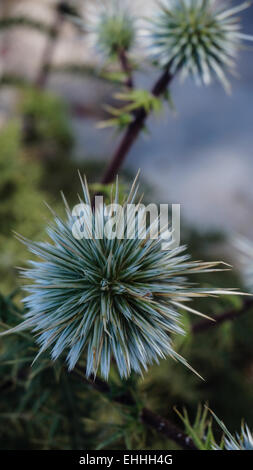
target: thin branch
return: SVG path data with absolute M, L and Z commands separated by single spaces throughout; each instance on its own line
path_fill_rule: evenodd
M 172 440 L 184 449 L 189 450 L 198 450 L 191 438 L 183 432 L 177 428 L 174 424 L 170 422 L 166 419 L 154 413 L 150 410 L 146 408 L 143 408 L 141 415 L 142 422 L 153 428 L 158 432 L 162 434 L 171 440 Z
M 144 108 L 140 108 L 136 113 L 134 121 L 130 124 L 123 137 L 113 157 L 109 166 L 104 175 L 102 180 L 102 184 L 108 184 L 112 182 L 115 178 L 124 160 L 140 133 L 144 126 L 148 114 Z M 152 93 L 156 98 L 163 94 L 174 77 L 172 76 L 168 68 L 157 81 L 153 88 Z
M 134 83 L 132 73 L 132 68 L 129 62 L 128 56 L 127 55 L 124 49 L 121 49 L 118 54 L 120 65 L 121 63 L 121 67 L 127 78 L 126 81 L 125 85 L 130 89 L 133 89 L 134 87 Z
M 192 333 L 195 334 L 201 333 L 213 328 L 215 328 L 220 325 L 227 321 L 229 321 L 234 320 L 248 312 L 248 311 L 252 306 L 253 308 L 253 299 L 249 298 L 244 301 L 243 305 L 239 310 L 233 309 L 215 317 L 214 316 L 215 322 L 208 320 L 203 320 L 199 322 L 192 326 Z
M 172 423 L 168 420 L 162 417 L 150 410 L 144 407 L 140 413 L 140 419 L 145 425 L 154 429 L 159 433 L 165 436 L 176 443 L 184 449 L 187 450 L 197 450 L 197 449 L 192 439 L 179 429 Z M 93 388 L 102 394 L 110 395 L 111 399 L 116 402 L 125 405 L 132 406 L 136 404 L 134 399 L 131 394 L 132 393 L 127 392 L 117 395 L 112 393 L 109 385 L 105 382 L 99 378 L 95 378 L 91 379 L 86 379 L 87 383 Z M 80 378 L 80 372 L 79 373 L 76 367 L 75 371 Z M 83 376 L 83 370 L 82 373 Z

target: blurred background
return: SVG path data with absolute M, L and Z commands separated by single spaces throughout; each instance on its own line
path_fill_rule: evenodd
M 16 266 L 24 266 L 28 256 L 25 249 L 14 237 L 13 230 L 31 239 L 43 239 L 45 223 L 49 216 L 43 200 L 61 212 L 60 190 L 64 191 L 71 204 L 75 202 L 78 185 L 77 169 L 85 172 L 91 184 L 99 181 L 120 137 L 114 130 L 98 130 L 97 123 L 106 118 L 105 103 L 111 103 L 112 95 L 120 86 L 101 70 L 101 58 L 91 49 L 86 35 L 62 13 L 63 2 L 51 0 L 0 0 L 0 322 L 11 325 L 23 315 L 18 288 L 21 284 Z M 129 183 L 140 167 L 142 184 L 149 202 L 180 203 L 182 208 L 182 238 L 195 259 L 222 259 L 235 265 L 233 272 L 210 275 L 204 280 L 205 284 L 244 288 L 238 267 L 238 260 L 229 239 L 232 234 L 243 234 L 253 239 L 253 161 L 252 157 L 253 141 L 253 72 L 252 49 L 241 51 L 238 67 L 239 77 L 231 79 L 233 89 L 231 97 L 226 95 L 219 83 L 206 88 L 197 87 L 190 79 L 183 84 L 176 80 L 171 89 L 175 112 L 165 105 L 162 114 L 148 120 L 148 134 L 142 135 L 128 156 L 122 172 L 122 181 Z M 79 377 L 61 371 L 60 364 L 52 365 L 47 358 L 31 370 L 30 364 L 36 348 L 29 334 L 0 339 L 0 448 L 82 449 L 109 448 L 173 448 L 173 444 L 143 428 L 129 410 L 123 411 L 89 388 Z M 185 325 L 189 332 L 186 340 L 178 339 L 178 348 L 206 380 L 202 383 L 193 374 L 169 360 L 150 369 L 143 379 L 132 378 L 123 387 L 134 387 L 141 402 L 178 424 L 173 408 L 186 406 L 191 416 L 195 415 L 198 403 L 207 402 L 232 430 L 239 429 L 241 417 L 253 428 L 253 322 L 251 312 L 237 320 L 198 336 L 190 335 L 190 325 L 195 319 L 185 317 Z M 241 306 L 240 300 L 232 298 L 195 303 L 204 313 L 213 314 Z M 140 64 L 136 77 L 137 86 L 149 89 L 160 72 Z M 253 27 L 253 7 L 242 13 L 245 32 L 251 34 Z M 143 4 L 152 13 L 153 1 L 136 0 L 136 11 L 143 12 Z M 67 2 L 82 14 L 89 0 Z M 112 379 L 121 387 L 115 371 Z

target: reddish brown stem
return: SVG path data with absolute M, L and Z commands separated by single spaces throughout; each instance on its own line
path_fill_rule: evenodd
M 119 59 L 122 69 L 126 76 L 127 77 L 125 85 L 130 89 L 134 89 L 134 85 L 132 73 L 132 69 L 130 64 L 126 53 L 124 49 L 121 49 L 118 54 Z
M 186 450 L 197 450 L 197 449 L 192 439 L 179 429 L 172 423 L 168 420 L 162 417 L 150 410 L 146 408 L 142 408 L 140 414 L 140 418 L 143 423 L 147 426 L 154 429 L 157 432 L 163 435 L 176 443 L 181 447 Z M 112 400 L 123 405 L 130 406 L 135 406 L 136 404 L 134 399 L 131 393 L 127 391 L 122 394 L 112 394 L 109 384 L 98 378 L 86 379 L 90 386 L 102 394 L 110 396 Z M 78 373 L 78 376 L 84 372 L 80 370 Z
M 252 307 L 253 307 L 253 298 L 248 298 L 250 299 L 245 300 L 243 306 L 238 310 L 233 309 L 229 311 L 214 317 L 215 321 L 215 322 L 208 320 L 203 320 L 192 326 L 192 334 L 196 334 L 207 331 L 208 330 L 216 327 L 224 323 L 224 322 L 234 320 L 243 315 Z
M 102 180 L 102 184 L 108 184 L 112 182 L 115 178 L 123 162 L 133 145 L 144 126 L 148 114 L 143 107 L 136 112 L 134 121 L 130 124 L 123 137 L 104 175 Z M 154 86 L 152 90 L 152 94 L 156 97 L 158 97 L 164 93 L 169 85 L 173 78 L 169 70 L 166 70 L 158 80 Z
M 184 433 L 180 430 L 172 423 L 148 409 L 143 407 L 141 414 L 141 418 L 143 423 L 149 426 L 165 436 L 176 443 L 181 447 L 186 450 L 198 450 L 191 438 Z

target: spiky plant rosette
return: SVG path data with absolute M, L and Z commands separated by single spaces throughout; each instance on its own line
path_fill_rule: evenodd
M 163 67 L 169 67 L 172 74 L 181 71 L 183 78 L 189 75 L 193 76 L 197 82 L 209 85 L 214 77 L 219 79 L 228 92 L 231 88 L 226 76 L 227 72 L 235 72 L 237 55 L 242 46 L 244 40 L 253 40 L 253 36 L 246 35 L 241 32 L 241 25 L 237 13 L 249 7 L 251 2 L 244 2 L 230 9 L 228 1 L 204 0 L 158 0 L 159 9 L 147 28 L 147 33 L 152 57 L 156 63 Z
M 64 221 L 54 213 L 54 222 L 47 230 L 51 242 L 37 243 L 21 238 L 31 252 L 41 260 L 30 262 L 30 268 L 23 271 L 24 277 L 33 281 L 32 285 L 24 286 L 29 295 L 24 300 L 27 310 L 24 323 L 2 334 L 31 329 L 36 336 L 40 349 L 37 357 L 50 348 L 52 360 L 56 360 L 63 352 L 67 352 L 68 369 L 73 369 L 81 356 L 86 360 L 86 376 L 96 375 L 100 364 L 101 375 L 108 380 L 112 356 L 115 361 L 121 377 L 128 377 L 132 370 L 140 374 L 151 364 L 168 356 L 189 365 L 173 348 L 172 335 L 185 333 L 181 325 L 182 309 L 199 315 L 203 315 L 185 304 L 196 297 L 214 296 L 218 294 L 235 294 L 235 290 L 227 290 L 212 288 L 202 288 L 188 282 L 187 276 L 194 274 L 204 274 L 218 269 L 219 262 L 193 262 L 185 252 L 185 247 L 172 248 L 170 242 L 165 252 L 162 248 L 164 230 L 159 230 L 157 239 L 150 236 L 154 222 L 146 227 L 145 218 L 145 208 L 139 206 L 140 212 L 133 213 L 131 217 L 127 214 L 127 206 L 135 203 L 138 187 L 135 181 L 119 215 L 117 213 L 116 235 L 112 238 L 113 224 L 108 230 L 108 207 L 102 204 L 92 210 L 91 218 L 84 210 L 84 220 L 82 220 L 83 238 L 77 239 L 72 230 L 79 218 L 73 216 L 65 200 L 67 217 Z M 91 203 L 87 183 L 82 181 L 84 202 L 89 208 Z M 114 203 L 118 204 L 118 184 L 116 184 Z
M 137 20 L 134 14 L 132 6 L 129 1 L 119 0 L 95 0 L 86 5 L 84 20 L 84 28 L 89 34 L 90 42 L 91 46 L 95 47 L 100 54 L 106 58 L 112 58 L 118 55 L 120 51 L 128 52 L 137 44 Z

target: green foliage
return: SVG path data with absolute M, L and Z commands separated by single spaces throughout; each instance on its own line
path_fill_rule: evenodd
M 121 110 L 120 110 L 107 106 L 106 108 L 114 117 L 105 121 L 101 121 L 97 126 L 99 129 L 103 129 L 109 127 L 115 127 L 118 131 L 122 131 L 123 130 L 129 126 L 133 120 L 133 116 L 129 113 L 126 113 Z
M 184 407 L 183 414 L 181 414 L 177 409 L 176 411 L 178 415 L 184 424 L 187 435 L 191 437 L 194 443 L 199 450 L 212 450 L 215 443 L 215 441 L 212 429 L 212 420 L 208 418 L 208 410 L 206 407 L 202 410 L 201 405 L 198 405 L 197 413 L 193 424 L 191 424 L 187 411 Z
M 15 74 L 3 73 L 0 77 L 0 85 L 1 87 L 5 86 L 12 87 L 16 87 L 21 88 L 27 86 L 27 80 L 24 78 Z
M 31 368 L 31 361 L 34 349 L 33 338 L 28 334 L 21 334 L 0 343 L 0 370 L 1 376 L 0 389 L 1 393 L 0 416 L 0 449 L 76 449 L 92 447 L 93 432 L 87 433 L 84 419 L 91 414 L 96 406 L 96 397 L 92 397 L 85 387 L 80 387 L 80 378 L 68 374 L 59 362 L 54 368 L 48 358 L 43 358 L 39 365 Z M 2 326 L 19 322 L 21 311 L 13 302 L 12 296 L 6 297 L 0 296 L 0 320 Z
M 117 93 L 113 96 L 121 102 L 128 102 L 124 107 L 117 108 L 110 106 L 106 106 L 105 108 L 114 118 L 99 123 L 98 127 L 101 128 L 111 127 L 115 127 L 121 130 L 128 126 L 134 119 L 134 113 L 141 109 L 145 111 L 148 114 L 152 112 L 159 113 L 162 108 L 162 101 L 147 90 L 140 89 L 138 90 L 133 90 L 126 92 Z
M 96 45 L 101 52 L 107 56 L 112 58 L 117 57 L 120 51 L 129 51 L 133 46 L 136 40 L 135 19 L 130 14 L 126 7 L 123 10 L 121 2 L 114 1 L 116 2 L 112 3 L 108 9 L 105 4 L 104 10 L 102 10 L 100 14 L 97 11 L 98 18 L 96 28 Z
M 148 91 L 141 89 L 136 90 L 132 90 L 128 92 L 120 93 L 115 94 L 115 98 L 122 101 L 126 101 L 128 104 L 124 107 L 124 111 L 133 112 L 140 108 L 144 109 L 147 114 L 153 111 L 157 113 L 161 111 L 162 105 L 161 100 Z
M 90 384 L 84 380 L 83 371 L 85 366 L 82 360 L 74 374 L 69 374 L 65 369 L 62 362 L 58 360 L 54 367 L 47 356 L 43 355 L 40 362 L 31 366 L 32 358 L 35 348 L 33 337 L 29 334 L 20 333 L 12 337 L 5 338 L 0 345 L 0 389 L 1 393 L 0 416 L 0 449 L 61 449 L 65 450 L 107 448 L 141 448 L 144 442 L 145 431 L 139 418 L 140 402 L 136 398 L 136 406 L 115 404 L 114 399 L 127 393 L 137 394 L 136 388 L 137 382 L 134 377 L 127 381 L 119 381 L 116 375 L 112 378 L 110 394 L 96 392 Z M 15 294 L 8 296 L 0 295 L 0 318 L 1 328 L 7 328 L 11 324 L 18 324 L 24 313 L 15 303 Z
M 43 203 L 46 195 L 37 188 L 41 177 L 41 170 L 39 166 L 36 162 L 29 160 L 27 161 L 21 149 L 21 133 L 19 123 L 15 123 L 8 126 L 0 133 L 0 172 L 1 176 L 0 183 L 0 196 L 1 200 L 0 209 L 0 246 L 3 247 L 0 252 L 0 264 L 1 290 L 16 286 L 16 277 L 15 266 L 23 264 L 27 258 L 25 251 L 22 246 L 14 237 L 13 231 L 36 237 L 40 232 L 44 224 L 43 217 L 48 216 L 48 211 Z
M 65 191 L 67 196 L 72 186 L 77 173 L 78 168 L 71 158 L 73 151 L 74 141 L 67 107 L 60 98 L 50 93 L 30 88 L 25 88 L 22 93 L 19 108 L 23 118 L 22 139 L 21 144 L 24 152 L 28 154 L 40 164 L 41 170 L 41 175 L 39 185 L 43 190 L 48 192 L 58 198 L 60 191 Z
M 71 149 L 73 145 L 73 137 L 70 128 L 68 116 L 66 107 L 60 99 L 54 95 L 47 92 L 42 92 L 39 90 L 31 88 L 26 88 L 23 92 L 20 105 L 20 109 L 24 115 L 24 144 L 36 145 L 36 149 L 44 159 L 57 158 L 59 153 L 67 154 Z
M 33 88 L 25 87 L 22 91 L 19 106 L 19 111 L 23 117 L 22 128 L 22 137 L 19 142 L 20 147 L 20 151 L 29 156 L 37 161 L 37 165 L 40 166 L 40 174 L 39 187 L 50 194 L 55 198 L 59 199 L 60 191 L 63 191 L 71 205 L 76 204 L 77 198 L 76 192 L 72 190 L 76 185 L 77 175 L 78 169 L 83 174 L 85 173 L 92 184 L 97 182 L 105 170 L 106 162 L 97 160 L 84 154 L 80 162 L 75 162 L 73 155 L 74 139 L 70 121 L 69 111 L 67 107 L 60 98 L 50 93 L 38 90 Z M 132 181 L 132 174 L 125 171 L 122 173 L 122 181 Z

